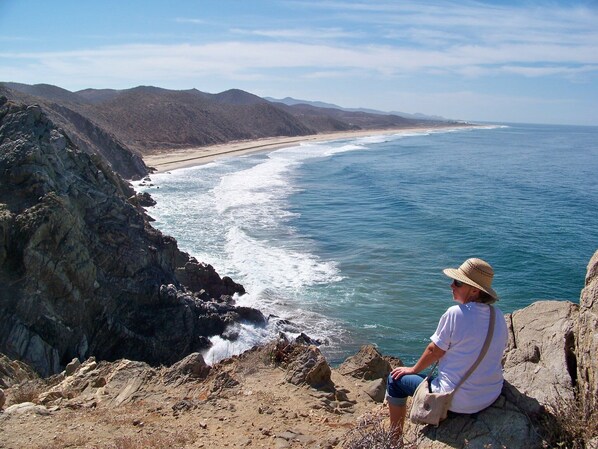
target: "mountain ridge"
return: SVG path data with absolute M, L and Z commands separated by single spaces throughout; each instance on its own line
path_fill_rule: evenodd
M 296 137 L 351 130 L 376 130 L 456 124 L 456 122 L 427 120 L 407 118 L 394 114 L 344 109 L 321 102 L 316 105 L 301 103 L 289 105 L 271 101 L 239 89 L 231 89 L 215 94 L 207 93 L 196 89 L 174 90 L 151 86 L 138 86 L 128 89 L 85 89 L 74 92 L 48 84 L 29 85 L 20 83 L 0 82 L 0 95 L 14 101 L 39 104 L 54 122 L 83 150 L 91 154 L 99 154 L 106 159 L 113 169 L 127 179 L 138 179 L 150 172 L 141 156 L 186 148 L 207 146 L 242 140 L 252 140 L 270 137 Z

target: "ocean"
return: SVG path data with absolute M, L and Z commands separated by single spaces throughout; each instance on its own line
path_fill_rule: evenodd
M 321 349 L 332 365 L 341 362 L 365 344 L 375 344 L 381 352 L 413 363 L 425 348 L 441 314 L 453 304 L 449 279 L 442 274 L 442 267 L 458 267 L 467 257 L 481 257 L 493 265 L 496 273 L 493 286 L 500 296 L 497 306 L 506 314 L 543 299 L 579 301 L 587 264 L 598 245 L 598 127 L 550 126 L 514 124 L 491 125 L 451 130 L 425 130 L 304 144 L 265 153 L 222 159 L 205 165 L 151 175 L 151 185 L 135 183 L 137 191 L 148 191 L 158 203 L 147 211 L 155 219 L 154 226 L 177 239 L 180 248 L 244 285 L 248 293 L 237 299 L 238 304 L 255 307 L 274 318 L 265 330 L 243 324 L 237 342 L 212 337 L 213 346 L 204 356 L 210 364 L 284 332 L 293 337 L 302 331 L 323 343 Z

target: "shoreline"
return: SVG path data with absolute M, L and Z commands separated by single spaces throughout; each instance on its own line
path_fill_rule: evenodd
M 437 130 L 448 130 L 475 127 L 474 123 L 464 125 L 431 126 L 423 127 L 400 128 L 348 131 L 288 137 L 271 137 L 252 140 L 234 141 L 215 145 L 168 150 L 162 150 L 154 154 L 141 155 L 143 160 L 152 173 L 162 173 L 172 170 L 202 165 L 224 157 L 245 155 L 284 148 L 298 145 L 302 143 L 330 141 L 360 137 L 366 137 L 385 134 L 422 133 Z

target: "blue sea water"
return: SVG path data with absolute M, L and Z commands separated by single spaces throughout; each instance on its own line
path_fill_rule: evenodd
M 442 274 L 442 267 L 456 267 L 468 257 L 483 257 L 495 267 L 494 286 L 501 298 L 497 304 L 506 314 L 543 298 L 578 302 L 587 264 L 598 244 L 598 127 L 549 126 L 512 124 L 450 130 L 410 132 L 305 144 L 265 153 L 219 160 L 210 164 L 151 176 L 153 186 L 136 186 L 151 193 L 158 204 L 147 212 L 156 219 L 155 226 L 178 240 L 180 248 L 244 285 L 249 293 L 238 299 L 239 304 L 252 306 L 296 324 L 285 329 L 292 335 L 302 331 L 327 343 L 320 348 L 333 364 L 355 353 L 362 344 L 376 344 L 384 354 L 397 356 L 409 363 L 415 360 L 426 346 L 441 314 L 452 304 L 450 280 Z M 240 338 L 236 343 L 213 337 L 214 346 L 205 356 L 209 362 L 237 353 L 278 333 L 276 326 L 258 330 L 248 325 L 240 328 Z

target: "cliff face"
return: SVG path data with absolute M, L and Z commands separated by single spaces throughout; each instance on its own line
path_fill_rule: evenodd
M 598 329 L 598 251 L 596 251 L 589 262 L 585 282 L 585 286 L 581 293 L 580 302 L 580 316 L 577 328 L 578 335 L 577 342 L 577 381 L 579 385 L 580 392 L 586 398 L 593 398 L 598 402 L 598 337 L 597 333 Z
M 75 94 L 53 86 L 43 86 L 32 90 L 32 86 L 12 84 L 12 86 L 21 90 L 10 89 L 0 84 L 0 96 L 5 96 L 13 101 L 29 104 L 38 104 L 56 126 L 62 129 L 79 149 L 89 154 L 101 155 L 106 163 L 117 173 L 127 179 L 138 179 L 148 174 L 148 169 L 139 155 L 133 152 L 113 135 L 80 112 L 86 106 L 82 99 Z
M 39 107 L 19 105 L 0 98 L 0 284 L 0 352 L 28 363 L 43 375 L 59 372 L 74 356 L 82 359 L 91 355 L 108 360 L 125 357 L 155 364 L 173 362 L 208 345 L 207 336 L 222 333 L 228 324 L 243 319 L 265 322 L 259 311 L 235 308 L 230 295 L 244 289 L 227 278 L 221 279 L 211 266 L 199 263 L 178 249 L 176 241 L 151 227 L 143 210 L 138 207 L 134 191 L 97 156 L 81 152 L 64 133 L 55 127 Z M 184 287 L 181 280 L 192 287 Z

